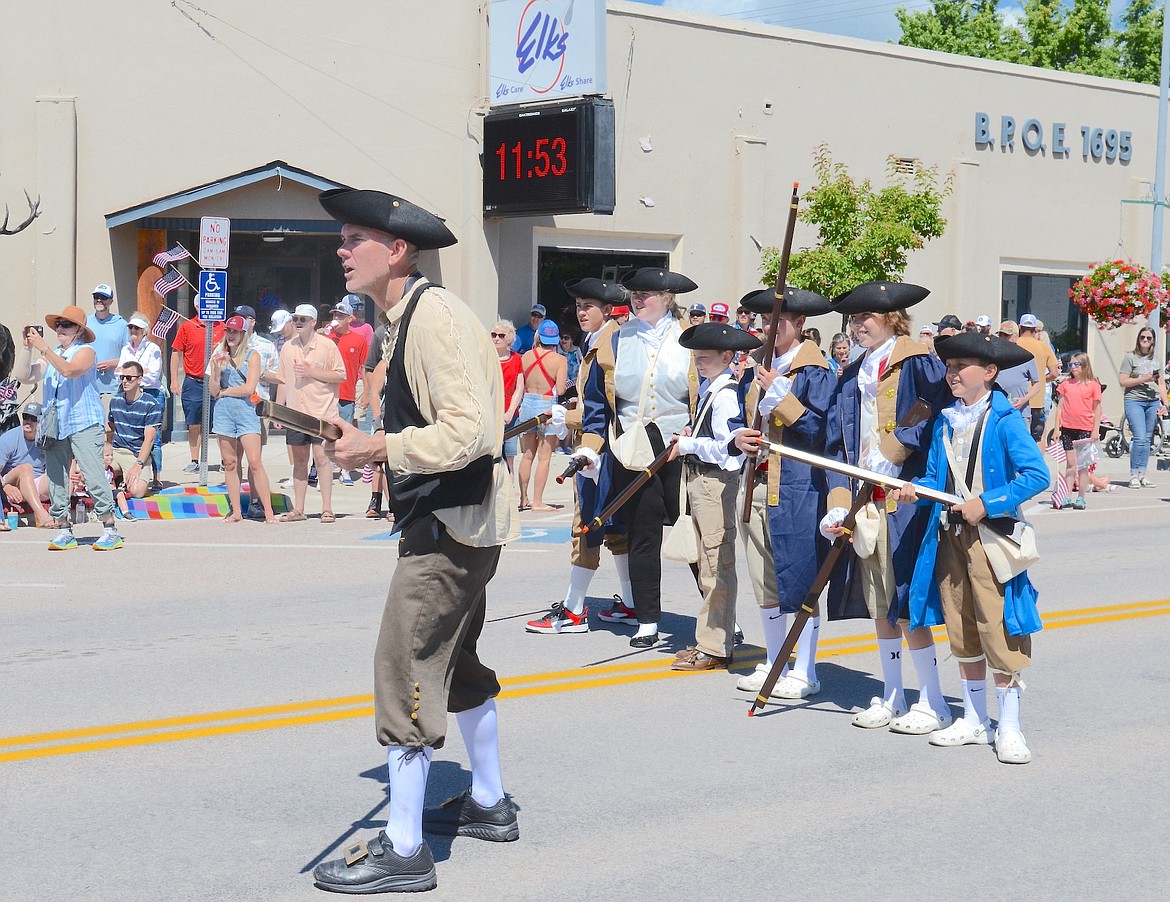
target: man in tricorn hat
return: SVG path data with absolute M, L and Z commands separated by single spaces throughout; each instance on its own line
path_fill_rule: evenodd
M 699 554 L 697 580 L 703 600 L 696 622 L 696 645 L 679 652 L 671 670 L 693 672 L 729 668 L 734 642 L 737 586 L 735 570 L 735 538 L 737 530 L 736 498 L 743 455 L 729 450 L 737 430 L 744 428 L 744 414 L 732 365 L 735 354 L 759 347 L 759 339 L 728 324 L 707 323 L 689 327 L 679 338 L 679 345 L 692 351 L 694 365 L 700 377 L 698 406 L 689 426 L 678 436 L 672 451 L 672 459 L 683 459 L 689 508 L 703 553 Z
M 387 363 L 382 432 L 369 436 L 339 418 L 334 420 L 344 434 L 326 450 L 346 469 L 386 461 L 392 474 L 391 505 L 402 536 L 375 652 L 375 717 L 378 739 L 388 750 L 390 809 L 385 831 L 348 849 L 345 858 L 320 864 L 313 873 L 318 885 L 330 891 L 356 893 L 427 890 L 436 886 L 434 862 L 422 831 L 508 842 L 519 837 L 515 811 L 503 791 L 498 754 L 495 696 L 501 691 L 495 673 L 479 661 L 475 647 L 485 620 L 485 587 L 495 572 L 502 545 L 513 535 L 511 486 L 501 457 L 503 386 L 497 352 L 475 314 L 451 292 L 430 282 L 417 268 L 420 251 L 442 248 L 457 242 L 442 220 L 404 199 L 376 191 L 334 189 L 319 196 L 325 211 L 342 223 L 340 256 L 348 290 L 370 296 L 388 319 L 383 356 Z M 472 783 L 470 789 L 424 815 L 423 804 L 432 753 L 444 745 L 448 711 L 454 711 L 471 761 Z
M 901 503 L 918 503 L 929 508 L 930 519 L 914 572 L 910 596 L 910 627 L 925 628 L 945 621 L 952 654 L 959 662 L 965 717 L 929 736 L 932 746 L 989 745 L 992 741 L 986 698 L 986 671 L 990 665 L 998 697 L 1000 718 L 994 736 L 997 757 L 1002 763 L 1025 764 L 1032 759 L 1020 727 L 1021 670 L 1030 664 L 1031 634 L 1042 628 L 1036 605 L 1036 593 L 1025 569 L 1003 583 L 994 573 L 978 527 L 989 518 L 1018 518 L 1021 506 L 1049 486 L 1048 468 L 1015 404 L 994 384 L 1000 371 L 1031 362 L 1030 352 L 1002 338 L 979 334 L 963 334 L 938 340 L 935 348 L 946 365 L 946 380 L 955 399 L 933 425 L 926 474 L 894 493 Z M 954 492 L 967 499 L 943 512 L 941 503 L 919 500 L 915 485 Z
M 588 632 L 589 628 L 588 615 L 585 599 L 592 579 L 600 565 L 600 546 L 603 541 L 612 554 L 621 589 L 617 601 L 632 610 L 633 606 L 626 528 L 621 519 L 583 536 L 574 535 L 571 542 L 569 587 L 562 602 L 554 602 L 548 614 L 525 625 L 526 632 L 551 634 Z M 587 384 L 600 349 L 612 356 L 612 339 L 619 326 L 610 317 L 614 304 L 625 300 L 627 294 L 620 284 L 592 277 L 565 282 L 565 290 L 575 301 L 578 323 L 584 336 L 582 348 L 585 354 L 577 376 L 577 384 L 583 388 Z M 575 479 L 573 528 L 599 514 L 609 488 L 608 467 L 603 467 L 604 482 L 599 483 L 578 474 Z M 580 431 L 582 419 L 581 405 L 565 413 L 566 427 L 573 432 Z
M 865 283 L 833 301 L 832 310 L 849 316 L 865 354 L 842 372 L 830 403 L 826 421 L 826 456 L 906 480 L 922 475 L 925 466 L 927 441 L 935 414 L 948 400 L 943 364 L 910 336 L 910 319 L 905 310 L 930 294 L 920 286 L 882 281 Z M 845 555 L 845 578 L 832 581 L 828 597 L 830 620 L 870 616 L 875 622 L 884 685 L 882 695 L 871 699 L 869 707 L 852 718 L 856 727 L 922 735 L 950 725 L 949 707 L 940 689 L 933 636 L 928 628 L 909 629 L 909 585 L 917 553 L 926 528 L 926 511 L 899 504 L 878 487 L 873 490 L 873 501 L 859 514 L 850 554 Z M 829 473 L 829 510 L 821 523 L 822 535 L 838 537 L 853 496 L 847 478 Z M 906 705 L 901 664 L 903 634 L 920 681 L 919 700 L 911 707 Z M 928 404 L 932 415 L 914 425 L 904 422 L 919 398 Z
M 765 638 L 767 660 L 737 682 L 738 689 L 758 694 L 787 635 L 788 617 L 802 606 L 828 548 L 816 527 L 824 513 L 827 484 L 824 472 L 774 453 L 752 463 L 757 467 L 752 500 L 752 518 L 742 531 Z M 773 351 L 766 367 L 758 367 L 745 401 L 748 424 L 754 423 L 757 408 L 761 412 L 767 440 L 819 454 L 824 449 L 825 419 L 835 380 L 815 342 L 800 339 L 807 317 L 829 313 L 830 301 L 813 292 L 788 287 L 783 298 Z M 771 695 L 778 698 L 801 699 L 820 692 L 815 663 L 820 624 L 819 607 L 801 632 L 795 670 L 785 668 Z M 757 289 L 744 297 L 739 304 L 770 321 L 775 299 L 775 289 Z M 737 447 L 753 456 L 758 449 L 762 433 L 747 429 L 737 436 Z

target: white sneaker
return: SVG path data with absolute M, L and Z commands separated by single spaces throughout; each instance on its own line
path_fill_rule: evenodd
M 820 693 L 821 685 L 818 680 L 810 683 L 803 678 L 794 674 L 790 674 L 777 682 L 770 696 L 775 698 L 795 700 L 812 696 Z
M 878 697 L 872 697 L 869 708 L 855 715 L 852 719 L 852 725 L 867 729 L 876 729 L 888 726 L 894 718 L 905 714 L 905 709 L 893 705 Z
M 1142 487 L 1142 481 L 1140 477 L 1134 476 L 1129 480 L 1128 487 L 1132 489 L 1136 489 Z
M 992 739 L 989 722 L 974 723 L 963 718 L 956 721 L 948 728 L 936 731 L 930 734 L 929 741 L 931 745 L 942 747 L 954 747 L 968 745 L 992 745 Z
M 1148 479 L 1143 476 L 1140 480 L 1140 487 L 1150 488 L 1156 487 L 1154 483 Z
M 894 718 L 890 723 L 890 730 L 896 733 L 912 735 L 924 735 L 942 730 L 950 725 L 953 720 L 949 710 L 941 714 L 935 711 L 925 702 L 920 702 L 915 703 L 905 715 Z
M 1021 732 L 1017 730 L 1009 730 L 1002 732 L 997 728 L 995 735 L 995 747 L 997 758 L 1001 763 L 1014 764 L 1028 764 L 1032 759 L 1032 755 Z
M 766 663 L 759 663 L 752 673 L 739 678 L 736 684 L 737 689 L 758 695 L 766 679 L 770 669 Z M 776 698 L 785 697 L 777 695 L 778 689 L 787 677 L 785 677 L 778 681 L 770 696 Z

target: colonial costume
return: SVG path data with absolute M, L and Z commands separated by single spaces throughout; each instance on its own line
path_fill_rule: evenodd
M 788 616 L 800 608 L 829 547 L 816 528 L 826 509 L 827 482 L 824 471 L 772 454 L 757 459 L 750 521 L 742 531 L 748 564 L 764 630 L 767 660 L 737 683 L 738 689 L 758 693 L 787 634 Z M 771 354 L 768 367 L 779 375 L 765 393 L 755 381 L 755 369 L 745 372 L 745 380 L 750 380 L 745 403 L 748 425 L 754 423 L 757 407 L 763 412 L 761 427 L 766 440 L 818 454 L 823 451 L 825 416 L 836 380 L 815 342 L 797 339 L 784 354 Z M 815 694 L 821 689 L 815 675 L 815 653 L 821 618 L 811 616 L 800 638 L 797 672 L 789 674 L 786 667 L 771 696 L 797 700 Z M 815 316 L 829 312 L 830 301 L 813 292 L 788 287 L 780 311 L 795 316 Z M 771 288 L 748 293 L 739 306 L 763 315 L 772 313 L 775 294 Z
M 620 326 L 608 341 L 598 344 L 595 364 L 583 389 L 582 437 L 577 453 L 585 451 L 595 457 L 607 449 L 611 454 L 596 460 L 600 496 L 608 501 L 627 487 L 652 460 L 665 449 L 665 442 L 688 424 L 699 387 L 689 353 L 677 343 L 682 329 L 668 309 L 655 324 L 637 317 Z M 629 536 L 629 559 L 634 607 L 632 611 L 619 603 L 599 616 L 610 622 L 638 622 L 639 632 L 630 643 L 636 647 L 649 647 L 657 641 L 657 626 L 661 610 L 661 547 L 664 524 L 677 520 L 682 462 L 675 460 L 661 467 L 622 509 Z M 623 279 L 623 285 L 632 292 L 654 292 L 673 300 L 673 295 L 695 290 L 698 286 L 683 275 L 652 267 L 635 270 Z
M 908 480 L 923 474 L 927 443 L 935 416 L 913 425 L 901 423 L 919 399 L 927 402 L 933 414 L 946 404 L 950 395 L 944 381 L 945 366 L 923 345 L 893 330 L 887 340 L 869 350 L 843 370 L 826 413 L 826 456 Z M 909 583 L 927 524 L 927 513 L 912 506 L 900 506 L 880 488 L 873 489 L 873 501 L 861 512 L 852 544 L 830 586 L 828 608 L 830 620 L 868 617 L 897 626 L 909 617 Z M 908 710 L 902 685 L 901 636 L 878 638 L 884 681 L 883 695 L 872 699 L 869 708 L 854 717 L 853 724 L 866 728 L 890 727 L 893 731 L 925 734 L 950 724 L 949 710 L 939 686 L 933 641 L 925 631 L 914 640 L 924 644 L 910 649 L 920 681 L 920 699 Z M 904 283 L 870 282 L 833 301 L 833 311 L 845 314 L 895 314 L 924 299 L 928 290 Z M 829 472 L 828 513 L 821 524 L 840 525 L 857 489 L 846 477 Z

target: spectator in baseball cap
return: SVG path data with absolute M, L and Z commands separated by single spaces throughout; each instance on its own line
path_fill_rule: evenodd
M 954 335 L 960 332 L 963 328 L 963 323 L 958 317 L 952 314 L 948 314 L 935 324 L 937 331 L 937 337 L 942 337 Z
M 690 306 L 689 311 L 689 320 L 691 325 L 696 325 L 705 321 L 707 314 L 706 307 L 700 303 L 695 303 Z
M 991 331 L 992 321 L 991 317 L 987 315 L 980 315 L 975 321 L 978 331 L 982 334 L 990 334 Z
M 535 342 L 537 330 L 546 317 L 546 308 L 542 304 L 534 303 L 530 310 L 529 322 L 516 330 L 516 338 L 511 348 L 521 354 L 531 350 Z
M 710 322 L 728 322 L 730 313 L 728 304 L 721 302 L 714 302 L 710 308 Z

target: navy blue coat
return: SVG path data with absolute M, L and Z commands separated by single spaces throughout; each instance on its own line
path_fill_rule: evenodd
M 829 544 L 820 534 L 817 527 L 826 510 L 827 481 L 825 471 L 796 460 L 772 457 L 768 468 L 779 466 L 779 484 L 776 496 L 769 496 L 768 523 L 776 572 L 780 610 L 789 613 L 795 612 L 804 602 L 810 587 L 828 551 Z M 799 358 L 793 363 L 800 367 L 791 371 L 792 388 L 789 396 L 805 408 L 796 420 L 780 429 L 780 444 L 816 454 L 823 452 L 826 415 L 836 380 L 827 366 L 809 365 L 799 366 Z M 782 412 L 789 402 L 787 398 L 767 420 Z
M 900 422 L 919 398 L 931 406 L 931 417 L 917 425 L 892 427 L 893 438 L 908 452 L 898 475 L 905 480 L 920 477 L 925 472 L 929 439 L 939 411 L 954 400 L 944 380 L 945 365 L 922 345 L 903 335 L 896 343 L 887 369 L 879 379 L 878 394 L 887 391 L 892 379 L 897 378 L 894 421 Z M 908 618 L 910 586 L 918 553 L 928 526 L 929 511 L 914 505 L 899 505 L 887 518 L 896 588 L 889 615 L 890 622 Z M 825 456 L 857 466 L 865 466 L 858 458 L 860 439 L 860 400 L 858 376 L 863 358 L 858 358 L 842 372 L 827 412 Z M 855 554 L 842 554 L 828 593 L 828 613 L 831 620 L 869 617 L 854 564 Z M 844 489 L 851 498 L 861 488 L 840 474 L 828 473 L 829 489 L 839 497 L 830 500 L 830 506 L 838 506 L 844 497 L 838 490 Z

